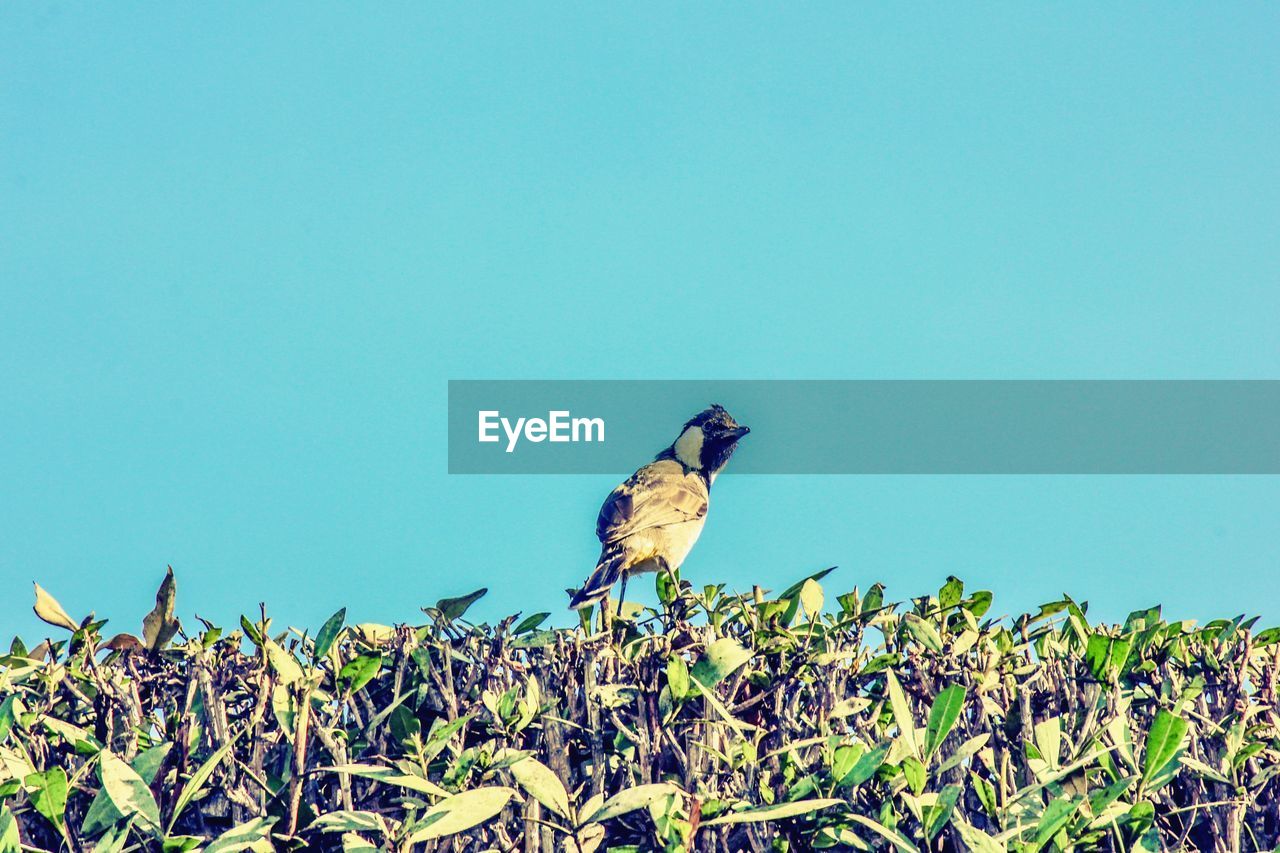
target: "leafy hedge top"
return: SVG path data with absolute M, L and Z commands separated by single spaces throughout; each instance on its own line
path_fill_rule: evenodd
M 1280 631 L 1253 633 L 1251 621 L 1164 622 L 1158 608 L 1133 613 L 1122 627 L 1090 624 L 1085 606 L 1067 597 L 1009 621 L 988 619 L 992 597 L 951 578 L 935 595 L 889 604 L 880 584 L 826 601 L 821 572 L 780 593 L 736 595 L 658 575 L 659 609 L 630 608 L 605 629 L 543 630 L 546 614 L 473 625 L 465 613 L 484 590 L 428 608 L 422 626 L 348 625 L 342 610 L 315 632 L 278 629 L 264 613 L 229 632 L 206 622 L 199 632 L 183 632 L 173 614 L 176 586 L 170 572 L 140 636 L 102 637 L 103 622 L 75 620 L 37 586 L 36 614 L 72 635 L 30 650 L 17 639 L 0 667 L 0 851 L 21 849 L 224 851 L 311 846 L 336 849 L 545 850 L 807 850 L 1271 849 L 1280 839 L 1275 700 Z

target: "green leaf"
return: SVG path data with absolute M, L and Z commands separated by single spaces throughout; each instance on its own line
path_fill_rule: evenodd
M 964 606 L 976 619 L 980 619 L 989 610 L 993 600 L 993 592 L 985 590 L 975 591 Z
M 565 819 L 572 819 L 572 813 L 567 792 L 562 782 L 550 768 L 530 757 L 524 757 L 511 765 L 510 770 L 517 782 L 523 788 L 541 804 Z
M 373 716 L 367 725 L 367 730 L 371 731 L 393 716 L 398 711 L 404 711 L 412 713 L 409 707 L 401 704 L 413 695 L 412 691 L 400 693 Z M 415 717 L 412 724 L 405 720 L 404 725 L 416 725 L 418 731 L 421 728 Z
M 19 696 L 15 693 L 6 697 L 0 704 L 0 743 L 4 742 L 7 738 L 23 708 L 23 704 Z
M 255 625 L 245 616 L 241 615 L 239 619 L 241 629 L 254 645 L 261 647 L 264 639 Z
M 1060 765 L 1061 745 L 1061 716 L 1056 716 L 1035 724 L 1033 731 L 1034 744 L 1042 757 L 1050 767 L 1056 768 Z
M 862 675 L 867 676 L 886 670 L 891 667 L 897 665 L 901 660 L 899 655 L 894 653 L 878 655 L 867 663 L 867 664 L 862 670 Z
M 65 825 L 65 811 L 68 793 L 68 779 L 64 769 L 56 768 L 27 775 L 23 782 L 33 807 L 62 833 Z
M 861 744 L 842 744 L 835 747 L 832 753 L 829 765 L 830 778 L 838 785 L 840 781 L 851 772 L 856 763 L 868 750 Z
M 487 593 L 487 588 L 481 588 L 471 593 L 462 597 L 440 599 L 436 604 L 435 609 L 447 620 L 454 621 L 462 617 L 470 607 Z
M 343 666 L 339 674 L 339 680 L 350 693 L 354 694 L 370 682 L 378 673 L 382 664 L 382 657 L 379 653 L 359 656 Z
M 169 751 L 172 747 L 172 743 L 164 742 L 140 752 L 131 763 L 132 767 L 149 787 L 152 784 Z
M 671 572 L 661 571 L 655 573 L 655 591 L 660 602 L 664 605 L 670 605 L 679 597 L 681 589 L 677 570 Z M 566 591 L 572 593 L 574 589 Z
M 1137 841 L 1131 849 L 1131 853 L 1157 853 L 1164 849 L 1160 839 L 1160 830 L 1153 826 L 1146 831 Z
M 941 638 L 935 626 L 913 613 L 907 613 L 903 615 L 904 624 L 915 639 L 934 653 L 941 653 L 943 648 Z
M 524 649 L 541 648 L 552 645 L 557 641 L 557 632 L 553 630 L 536 630 L 515 638 L 511 643 L 511 647 L 515 649 Z
M 433 724 L 423 748 L 423 752 L 428 759 L 434 759 L 448 744 L 453 735 L 466 726 L 472 717 L 469 713 L 450 722 L 445 722 L 438 720 Z
M 49 716 L 41 719 L 44 726 L 71 746 L 79 753 L 83 755 L 94 755 L 102 748 L 102 744 L 91 734 L 87 730 L 57 718 Z
M 157 651 L 165 647 L 179 629 L 179 622 L 174 617 L 174 608 L 176 593 L 176 582 L 172 568 L 168 567 L 166 574 L 156 594 L 154 609 L 144 617 L 142 640 L 148 650 Z
M 1259 632 L 1254 638 L 1254 647 L 1262 647 L 1280 642 L 1280 627 L 1272 627 Z
M 264 638 L 263 642 L 272 668 L 276 672 L 281 684 L 290 685 L 300 680 L 305 676 L 301 666 L 291 653 L 287 651 L 270 638 Z
M 1110 659 L 1110 651 L 1112 638 L 1103 634 L 1092 634 L 1089 639 L 1085 653 L 1085 659 L 1094 678 L 1103 681 L 1107 680 L 1107 666 Z
M 893 716 L 900 732 L 900 736 L 913 755 L 918 758 L 922 757 L 921 751 L 916 738 L 915 726 L 909 703 L 893 670 L 886 670 L 886 684 Z
M 448 836 L 465 831 L 486 822 L 499 814 L 515 794 L 513 789 L 505 787 L 485 787 L 464 792 L 445 799 L 427 811 L 407 840 L 412 843 Z
M 102 836 L 93 847 L 93 853 L 121 853 L 128 839 L 132 824 L 132 820 L 112 827 L 106 832 Z
M 404 704 L 396 707 L 390 715 L 388 721 L 392 737 L 399 743 L 404 743 L 414 736 L 421 733 L 421 723 L 412 709 Z
M 744 648 L 735 640 L 728 638 L 721 638 L 707 646 L 702 656 L 690 671 L 690 675 L 699 683 L 708 689 L 716 686 L 725 678 L 746 663 L 753 656 L 752 652 Z
M 16 820 L 6 805 L 0 804 L 0 853 L 21 853 L 21 844 Z
M 315 639 L 313 654 L 313 660 L 317 661 L 327 656 L 345 624 L 346 608 L 344 607 L 335 612 L 322 626 Z
M 1045 809 L 1036 827 L 1035 844 L 1036 851 L 1043 848 L 1066 824 L 1078 808 L 1080 800 L 1073 798 L 1059 798 L 1052 801 Z
M 600 823 L 642 808 L 646 808 L 663 797 L 680 793 L 677 787 L 668 783 L 641 785 L 625 789 L 604 802 L 599 809 L 585 819 L 586 823 Z
M 1230 779 L 1218 770 L 1189 756 L 1184 755 L 1179 758 L 1182 765 L 1203 777 L 1207 778 L 1225 785 L 1232 785 Z M 1130 781 L 1127 777 L 1124 781 Z
M 811 575 L 795 583 L 782 592 L 778 598 L 781 600 L 791 599 L 799 594 L 806 583 L 820 581 L 836 569 L 838 567 L 832 566 Z
M 892 742 L 887 742 L 870 750 L 861 756 L 851 769 L 836 783 L 841 787 L 854 787 L 863 783 L 872 778 L 882 765 L 892 746 Z
M 677 655 L 673 655 L 669 660 L 666 668 L 667 682 L 672 700 L 677 701 L 682 700 L 689 695 L 690 684 L 688 667 L 684 660 Z
M 294 689 L 285 684 L 276 684 L 272 690 L 271 702 L 273 712 L 282 731 L 288 739 L 292 742 L 296 728 L 297 703 Z
M 273 817 L 258 817 L 226 831 L 205 848 L 204 853 L 235 853 L 246 849 L 270 851 L 274 849 L 270 840 L 270 831 L 277 819 Z
M 1096 816 L 1102 814 L 1110 804 L 1114 802 L 1127 791 L 1135 778 L 1131 776 L 1122 777 L 1101 790 L 1090 793 L 1089 798 L 1089 804 L 1090 812 Z
M 1053 784 L 1069 776 L 1082 768 L 1090 766 L 1095 762 L 1106 757 L 1114 747 L 1109 747 L 1087 755 L 1069 764 L 1042 774 L 1036 782 L 1016 791 L 1007 797 L 1007 804 L 1017 803 L 1025 797 L 1043 790 Z M 1122 724 L 1124 718 L 1117 718 Z
M 927 781 L 927 772 L 921 760 L 909 754 L 902 761 L 901 768 L 911 790 L 917 797 L 923 792 Z
M 77 631 L 79 626 L 66 612 L 57 600 L 50 595 L 37 583 L 33 583 L 35 595 L 34 613 L 43 621 L 57 627 L 61 627 L 73 632 Z
M 368 647 L 379 647 L 391 642 L 396 633 L 396 629 L 392 626 L 376 623 L 362 623 L 349 627 L 350 634 Z
M 379 848 L 354 832 L 344 833 L 342 840 L 342 845 L 343 853 L 378 853 Z
M 173 807 L 166 829 L 166 833 L 171 833 L 183 811 L 200 792 L 216 768 L 226 757 L 232 749 L 239 736 L 231 739 L 208 757 L 192 775 L 182 789 Z
M 375 832 L 381 834 L 385 834 L 387 827 L 383 818 L 374 812 L 357 810 L 347 811 L 341 810 L 321 815 L 310 825 L 324 832 L 350 832 L 354 831 Z
M 821 614 L 824 603 L 824 593 L 820 584 L 815 579 L 806 579 L 801 586 L 798 597 L 805 614 L 811 620 L 818 618 Z
M 946 786 L 938 795 L 936 802 L 925 809 L 924 816 L 924 821 L 926 836 L 930 839 L 934 838 L 938 833 L 950 820 L 962 789 L 960 785 L 951 784 Z
M 349 764 L 322 768 L 330 772 L 344 773 L 370 779 L 439 797 L 451 797 L 450 792 L 421 777 L 405 774 L 393 769 L 377 765 L 361 764 Z
M 950 755 L 938 765 L 937 773 L 942 774 L 976 754 L 985 747 L 991 736 L 989 731 L 974 736 L 963 743 Z
M 25 752 L 17 751 L 0 746 L 0 778 L 11 778 L 15 780 L 23 780 L 26 776 L 36 772 L 26 757 Z
M 870 587 L 862 603 L 861 614 L 868 615 L 882 608 L 885 588 L 883 584 L 877 582 Z
M 701 683 L 692 673 L 690 677 L 695 687 L 697 687 L 707 705 L 727 724 L 741 732 L 751 730 L 757 727 L 736 718 L 720 700 L 713 689 Z
M 1127 639 L 1098 634 L 1094 634 L 1089 637 L 1085 652 L 1085 659 L 1094 678 L 1100 681 L 1109 681 L 1118 676 L 1121 672 L 1132 648 L 1132 642 Z
M 147 784 L 125 761 L 109 750 L 104 749 L 100 754 L 99 773 L 103 788 L 112 803 L 124 818 L 134 818 L 147 832 L 155 832 L 160 826 L 160 816 L 158 806 Z
M 1172 761 L 1180 749 L 1188 730 L 1187 721 L 1161 708 L 1157 714 L 1147 735 L 1142 779 L 1145 785 Z
M 925 757 L 929 758 L 934 754 L 951 731 L 963 708 L 965 699 L 965 690 L 962 685 L 953 684 L 940 692 L 935 699 L 931 708 L 926 728 L 925 743 Z
M 999 815 L 999 811 L 996 800 L 996 793 L 993 785 L 973 771 L 970 771 L 970 779 L 975 793 L 989 817 L 995 818 Z
M 1121 632 L 1127 634 L 1144 630 L 1160 623 L 1161 606 L 1157 605 L 1145 610 L 1134 611 L 1129 614 Z
M 899 853 L 921 853 L 908 839 L 895 829 L 886 826 L 870 818 L 856 814 L 848 814 L 848 818 L 871 829 L 891 842 Z
M 776 821 L 821 810 L 836 805 L 843 804 L 845 800 L 835 799 L 811 799 L 758 807 L 726 814 L 712 820 L 702 822 L 701 826 L 715 826 L 720 825 Z
M 82 823 L 81 830 L 81 835 L 86 838 L 93 838 L 105 832 L 115 824 L 123 819 L 123 815 L 111 800 L 105 789 L 100 788 L 91 802 Z
M 1143 833 L 1149 827 L 1153 826 L 1155 818 L 1155 806 L 1150 800 L 1140 800 L 1132 805 L 1129 809 L 1126 818 L 1126 822 L 1130 830 L 1135 833 Z
M 967 823 L 958 817 L 952 822 L 966 847 L 974 853 L 1006 853 L 1006 846 L 989 835 Z
M 938 599 L 940 608 L 946 610 L 959 604 L 963 597 L 964 583 L 954 576 L 949 576 L 946 582 L 939 592 Z
M 546 620 L 551 614 L 548 612 L 539 612 L 531 615 L 520 621 L 513 630 L 512 634 L 519 635 L 534 630 Z

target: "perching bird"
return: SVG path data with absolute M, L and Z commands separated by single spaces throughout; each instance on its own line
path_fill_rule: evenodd
M 606 599 L 612 586 L 621 579 L 624 588 L 629 574 L 678 569 L 699 537 L 707 516 L 711 485 L 749 429 L 737 423 L 721 405 L 714 404 L 687 422 L 675 442 L 613 491 L 605 501 L 598 516 L 596 534 L 603 544 L 599 562 L 581 589 L 572 595 L 570 608 L 577 609 Z

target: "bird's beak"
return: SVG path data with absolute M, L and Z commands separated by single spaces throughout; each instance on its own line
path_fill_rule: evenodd
M 726 431 L 725 435 L 736 441 L 750 433 L 750 429 L 745 426 L 740 426 Z

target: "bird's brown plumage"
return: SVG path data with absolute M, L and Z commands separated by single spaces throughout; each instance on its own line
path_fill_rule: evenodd
M 571 607 L 580 608 L 606 598 L 612 585 L 631 574 L 679 568 L 698 539 L 708 514 L 710 485 L 733 452 L 735 443 L 750 430 L 737 424 L 724 408 L 715 404 L 685 424 L 678 440 L 610 493 L 597 517 L 596 533 L 602 544 L 600 560 L 582 588 L 572 594 Z
M 681 464 L 672 460 L 660 460 L 641 468 L 610 494 L 602 506 L 597 521 L 596 533 L 602 544 L 609 545 L 647 528 L 703 519 L 706 515 L 709 503 L 709 492 L 704 478 L 694 472 L 687 472 Z

